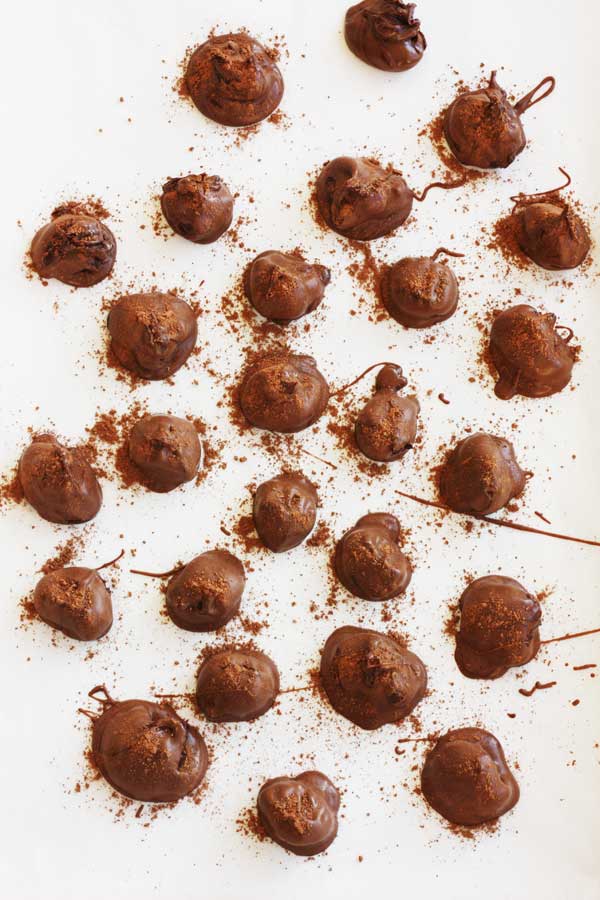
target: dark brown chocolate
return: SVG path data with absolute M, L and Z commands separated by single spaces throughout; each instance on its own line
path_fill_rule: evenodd
M 396 597 L 405 591 L 411 579 L 412 571 L 410 562 L 398 545 L 400 534 L 399 522 L 393 515 L 382 513 L 372 513 L 361 518 L 352 529 L 345 533 L 337 545 L 335 555 L 335 568 L 337 576 L 346 589 L 356 596 L 371 601 L 385 601 Z
M 368 64 L 384 71 L 400 72 L 410 69 L 420 61 L 427 46 L 425 37 L 420 30 L 420 20 L 414 17 L 415 3 L 406 4 L 397 0 L 365 0 L 347 9 L 345 20 L 345 38 L 348 46 L 356 56 Z
M 523 491 L 526 479 L 516 460 L 512 444 L 507 440 L 480 432 L 471 435 L 460 441 L 447 457 L 440 471 L 439 491 L 442 501 L 453 511 L 475 515 L 488 515 L 503 508 Z
M 261 357 L 249 366 L 244 375 L 239 392 L 240 407 L 247 420 L 256 427 L 274 432 L 289 433 L 299 432 L 313 424 L 323 414 L 329 399 L 329 388 L 312 357 L 285 352 L 278 352 Z
M 304 541 L 314 527 L 317 513 L 318 497 L 316 489 L 312 483 L 300 473 L 285 472 L 259 485 L 254 496 L 253 507 L 253 517 L 256 530 L 262 542 L 271 550 L 277 553 L 289 550 L 296 547 Z
M 279 691 L 279 674 L 275 663 L 266 655 L 260 651 L 233 648 L 219 651 L 208 656 L 201 665 L 197 678 L 196 697 L 199 708 L 207 719 L 216 722 L 236 722 L 253 720 L 261 716 L 271 708 Z
M 269 116 L 280 104 L 284 89 L 282 76 L 273 58 L 261 44 L 245 33 L 230 34 L 211 37 L 194 51 L 189 61 L 185 77 L 188 90 L 193 101 L 200 111 L 209 118 L 223 125 L 232 126 L 246 126 L 254 124 Z
M 407 383 L 402 374 L 402 368 L 387 364 L 377 374 L 375 394 L 365 405 L 358 416 L 355 425 L 355 438 L 358 447 L 365 456 L 379 462 L 389 462 L 401 460 L 413 446 L 417 431 L 417 420 L 420 409 L 419 403 L 415 396 L 401 397 L 397 394 Z
M 130 458 L 140 471 L 141 482 L 153 492 L 168 492 L 193 479 L 197 473 L 201 455 L 201 445 L 196 429 L 189 421 L 169 415 L 151 415 L 140 419 L 134 426 L 130 433 L 128 446 Z
M 43 621 L 72 638 L 82 641 L 90 641 L 99 639 L 109 631 L 113 622 L 111 595 L 104 582 L 96 570 L 84 567 L 67 567 L 54 570 L 42 578 L 36 586 L 33 599 L 36 612 Z
M 321 657 L 320 676 L 322 685 L 334 709 L 343 716 L 363 729 L 374 730 L 386 724 L 397 722 L 409 715 L 425 694 L 427 683 L 427 671 L 421 660 L 392 637 L 372 630 L 347 626 L 335 630 L 326 641 Z
M 191 175 L 171 179 L 164 184 L 160 202 L 163 213 L 168 223 L 177 234 L 195 243 L 204 244 L 212 243 L 225 233 L 231 224 L 233 215 L 233 198 L 226 184 L 217 176 L 211 176 L 203 173 L 198 175 Z
M 330 282 L 330 270 L 318 264 L 309 264 L 300 255 L 275 251 L 266 251 L 255 258 L 246 269 L 244 280 L 245 294 L 255 309 L 267 319 L 282 324 L 295 320 L 315 310 L 323 299 L 325 288 Z
M 534 658 L 540 647 L 539 627 L 541 619 L 541 608 L 536 599 L 514 579 L 498 575 L 491 575 L 477 579 L 469 584 L 460 598 L 460 627 L 457 633 L 455 658 L 460 671 L 469 678 L 495 679 L 505 674 L 509 668 L 524 665 Z
M 432 257 L 407 257 L 385 269 L 381 281 L 381 293 L 384 304 L 388 312 L 394 319 L 407 328 L 428 328 L 451 317 L 457 308 L 459 292 L 457 280 L 451 268 L 444 261 L 437 261 L 438 252 L 447 252 L 441 249 Z
M 191 308 L 186 302 L 171 294 L 149 293 L 126 295 L 120 298 L 110 310 L 107 323 L 111 339 L 111 349 L 120 364 L 139 377 L 148 380 L 158 380 L 168 378 L 184 365 L 197 341 L 197 320 Z
M 287 850 L 299 856 L 313 856 L 326 850 L 336 837 L 338 830 L 338 811 L 340 803 L 339 792 L 327 777 L 316 771 L 307 771 L 293 778 L 284 776 L 269 780 L 260 789 L 257 801 L 258 818 L 269 837 Z
M 112 270 L 116 257 L 116 240 L 109 228 L 99 219 L 91 215 L 64 213 L 56 216 L 36 233 L 31 244 L 30 253 L 33 267 L 42 278 L 54 278 L 66 284 L 77 287 L 87 287 L 97 284 L 108 276 Z
M 440 738 L 427 757 L 421 775 L 421 787 L 425 799 L 439 814 L 452 823 L 464 826 L 476 826 L 495 820 L 512 808 L 519 800 L 519 787 L 506 762 L 502 747 L 493 734 L 479 728 L 462 728 L 448 732 Z
M 81 450 L 64 447 L 53 435 L 43 434 L 34 437 L 31 444 L 24 450 L 19 463 L 18 476 L 25 497 L 43 519 L 59 524 L 80 524 L 94 518 L 102 505 L 102 490 L 95 474 Z
M 498 373 L 498 379 L 495 389 L 496 396 L 506 400 L 518 394 L 528 397 L 547 397 L 562 390 L 570 382 L 576 351 L 568 345 L 572 331 L 566 339 L 560 334 L 553 314 L 539 312 L 532 307 L 524 304 L 519 304 L 498 314 L 493 322 L 490 334 L 489 350 L 491 359 Z
M 193 559 L 171 578 L 168 584 L 166 594 L 166 608 L 174 624 L 183 629 L 195 632 L 207 632 L 216 630 L 226 624 L 238 611 L 245 584 L 244 568 L 240 560 L 227 551 L 221 550 L 213 550 L 201 554 Z
M 513 213 L 518 244 L 525 254 L 539 266 L 548 270 L 567 270 L 580 266 L 586 258 L 590 249 L 590 236 L 582 219 L 577 215 L 566 201 L 556 197 L 538 202 L 526 202 L 519 205 Z

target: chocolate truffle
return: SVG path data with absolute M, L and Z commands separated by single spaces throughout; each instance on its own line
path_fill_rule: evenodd
M 193 559 L 170 579 L 166 594 L 166 608 L 174 624 L 183 629 L 195 632 L 207 632 L 216 630 L 226 624 L 238 611 L 245 584 L 245 575 L 242 563 L 229 552 L 222 550 L 213 550 L 201 554 Z
M 87 287 L 97 284 L 108 276 L 112 270 L 116 256 L 116 240 L 109 228 L 95 216 L 79 213 L 65 213 L 57 215 L 37 232 L 32 241 L 30 252 L 33 267 L 42 278 L 54 278 L 66 284 L 77 287 Z
M 272 57 L 261 44 L 245 33 L 212 36 L 195 50 L 189 61 L 185 76 L 187 88 L 194 103 L 204 115 L 223 125 L 232 126 L 246 126 L 255 124 L 268 116 L 279 106 L 284 88 L 282 76 Z
M 457 308 L 459 291 L 456 277 L 448 265 L 442 261 L 437 261 L 437 255 L 441 252 L 446 252 L 441 249 L 432 257 L 405 257 L 385 270 L 381 280 L 381 293 L 384 304 L 388 312 L 394 319 L 407 328 L 428 328 L 451 317 Z
M 348 46 L 356 56 L 368 64 L 385 71 L 401 72 L 410 69 L 419 62 L 427 46 L 425 37 L 420 30 L 420 21 L 414 17 L 415 4 L 406 4 L 397 0 L 365 0 L 347 9 L 345 20 L 345 38 Z
M 466 91 L 458 95 L 446 112 L 444 120 L 445 137 L 454 156 L 464 165 L 483 169 L 507 167 L 525 147 L 526 139 L 520 118 L 523 113 L 551 93 L 555 86 L 555 79 L 548 75 L 536 87 L 513 106 L 508 100 L 506 93 L 497 83 L 494 70 L 487 87 L 473 91 Z M 535 96 L 541 88 L 546 88 L 539 96 Z
M 420 407 L 415 396 L 399 397 L 398 393 L 407 383 L 400 367 L 386 364 L 377 375 L 375 394 L 366 404 L 358 415 L 355 425 L 355 438 L 358 447 L 365 456 L 379 462 L 390 462 L 402 459 L 414 444 L 417 428 L 417 419 Z
M 140 471 L 142 483 L 154 492 L 169 492 L 180 485 L 193 479 L 197 473 L 201 454 L 201 445 L 195 428 L 189 421 L 169 415 L 151 415 L 143 418 L 136 423 L 130 434 L 128 447 L 130 458 Z
M 33 597 L 35 609 L 42 620 L 72 638 L 83 641 L 98 640 L 110 630 L 113 620 L 111 596 L 104 582 L 96 570 L 84 567 L 67 567 L 57 569 L 44 576 L 37 584 Z
M 326 408 L 329 398 L 329 388 L 312 357 L 284 352 L 278 352 L 263 356 L 250 365 L 244 375 L 240 389 L 239 398 L 240 407 L 247 420 L 256 427 L 274 432 L 289 433 L 299 432 L 316 422 Z
M 539 312 L 530 306 L 521 304 L 497 314 L 491 327 L 489 348 L 490 356 L 499 376 L 495 389 L 496 396 L 506 400 L 518 394 L 528 397 L 546 397 L 560 391 L 569 383 L 576 354 L 556 328 L 556 317 L 552 314 Z
M 398 542 L 400 531 L 399 523 L 395 516 L 383 513 L 375 513 L 361 517 L 353 528 L 346 532 L 337 545 L 334 559 L 336 574 L 346 589 L 356 596 L 371 601 L 385 601 L 396 597 L 404 592 L 410 581 L 412 573 L 410 561 L 400 549 Z
M 469 678 L 495 679 L 503 675 L 511 667 L 524 665 L 534 658 L 540 647 L 539 627 L 541 618 L 541 608 L 536 599 L 514 579 L 498 575 L 491 575 L 474 580 L 462 594 L 460 601 L 460 628 L 456 636 L 456 647 L 455 658 L 460 671 Z
M 390 166 L 385 168 L 375 160 L 364 158 L 338 157 L 325 165 L 318 178 L 316 188 L 316 197 L 319 210 L 327 225 L 342 236 L 359 241 L 368 241 L 391 233 L 405 221 L 411 212 L 414 196 L 401 175 Z
M 31 444 L 24 450 L 19 463 L 18 476 L 25 497 L 43 519 L 60 524 L 79 524 L 88 521 L 96 516 L 102 504 L 102 490 L 95 474 L 81 450 L 62 446 L 53 435 L 43 434 L 34 437 Z
M 174 295 L 153 292 L 149 293 L 127 295 L 120 298 L 111 309 L 108 318 L 108 328 L 111 339 L 111 349 L 120 364 L 138 377 L 148 380 L 156 380 L 168 378 L 184 365 L 195 345 L 197 336 L 197 319 L 189 305 Z
M 96 766 L 109 784 L 121 794 L 142 802 L 175 802 L 194 791 L 203 780 L 208 764 L 208 752 L 203 739 L 196 728 L 185 721 L 168 705 L 133 699 L 128 701 L 107 703 L 102 713 L 93 723 L 92 751 Z
M 519 800 L 519 787 L 507 765 L 502 747 L 493 734 L 479 728 L 462 728 L 448 732 L 440 738 L 427 757 L 421 775 L 421 787 L 425 799 L 439 814 L 452 823 L 464 826 L 476 826 L 496 819 L 511 809 Z
M 206 244 L 216 241 L 231 225 L 233 214 L 233 198 L 226 184 L 217 176 L 211 176 L 203 173 L 198 175 L 193 174 L 178 178 L 172 178 L 164 184 L 161 199 L 161 208 L 168 223 L 177 234 L 195 243 Z
M 590 238 L 586 227 L 582 220 L 569 205 L 558 197 L 538 202 L 523 202 L 512 214 L 516 222 L 516 234 L 518 243 L 522 251 L 539 266 L 548 270 L 565 270 L 577 267 L 585 260 L 590 249 Z
M 442 501 L 452 510 L 477 516 L 491 514 L 506 506 L 512 499 L 520 495 L 524 488 L 526 479 L 516 460 L 512 444 L 504 439 L 480 432 L 471 435 L 460 441 L 447 457 L 440 471 L 439 489 Z
M 299 255 L 274 251 L 266 251 L 254 259 L 246 269 L 244 280 L 245 293 L 254 308 L 263 316 L 272 321 L 284 324 L 297 319 L 315 310 L 320 304 L 324 295 L 324 291 L 330 280 L 330 270 L 318 264 L 309 264 Z
M 198 706 L 207 719 L 216 722 L 232 722 L 249 721 L 260 717 L 272 707 L 279 691 L 279 673 L 273 661 L 266 655 L 260 651 L 241 649 L 224 649 L 213 654 L 204 660 L 198 673 L 196 695 Z
M 322 652 L 320 671 L 321 682 L 332 706 L 340 714 L 363 729 L 374 730 L 386 724 L 397 722 L 408 716 L 423 697 L 427 686 L 427 671 L 421 660 L 392 637 L 372 630 L 347 626 L 335 630 L 327 640 Z
M 340 803 L 339 792 L 328 778 L 318 771 L 307 771 L 293 778 L 283 776 L 269 780 L 260 789 L 257 801 L 258 818 L 269 837 L 287 850 L 299 856 L 313 856 L 326 850 L 336 837 L 338 830 L 338 820 L 337 815 Z
M 300 473 L 285 472 L 259 485 L 254 496 L 253 515 L 256 530 L 262 542 L 271 550 L 277 553 L 289 550 L 301 544 L 310 533 L 315 525 L 318 501 L 317 491 L 313 484 Z

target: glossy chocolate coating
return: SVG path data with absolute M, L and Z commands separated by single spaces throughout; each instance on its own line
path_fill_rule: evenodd
M 439 486 L 441 499 L 453 511 L 475 515 L 488 515 L 503 508 L 523 491 L 526 479 L 516 460 L 512 444 L 507 440 L 479 432 L 460 441 L 448 456 L 441 470 Z
M 97 284 L 108 276 L 113 268 L 116 256 L 116 240 L 109 228 L 100 220 L 90 215 L 65 213 L 55 217 L 38 231 L 32 241 L 30 251 L 32 264 L 37 273 L 43 278 L 54 278 L 66 284 L 77 287 L 87 287 Z
M 102 713 L 93 723 L 92 749 L 94 760 L 100 772 L 112 787 L 126 796 L 142 802 L 175 802 L 195 790 L 203 780 L 208 764 L 208 752 L 203 739 L 196 728 L 185 721 L 168 705 L 134 699 L 107 705 Z
M 310 481 L 299 473 L 285 472 L 259 485 L 254 496 L 253 507 L 253 517 L 256 530 L 262 542 L 271 550 L 278 553 L 289 550 L 301 544 L 313 529 L 316 520 L 318 497 L 316 489 Z
M 575 357 L 575 352 L 556 329 L 556 317 L 552 314 L 539 312 L 530 306 L 521 304 L 497 314 L 491 329 L 489 347 L 491 359 L 499 375 L 494 392 L 502 399 L 509 399 L 518 394 L 529 397 L 545 397 L 561 391 L 570 381 Z
M 466 677 L 492 679 L 500 677 L 511 667 L 524 665 L 534 658 L 540 647 L 539 627 L 541 618 L 541 608 L 536 599 L 514 579 L 498 575 L 491 575 L 474 580 L 462 594 L 460 601 L 460 628 L 456 636 L 455 659 L 460 670 Z
M 340 803 L 339 792 L 327 777 L 316 771 L 307 771 L 293 778 L 284 776 L 268 780 L 260 789 L 257 801 L 257 808 L 259 820 L 270 838 L 289 851 L 300 856 L 313 856 L 326 850 L 336 837 L 338 830 L 338 820 L 337 815 Z
M 323 414 L 329 399 L 329 388 L 312 357 L 283 352 L 269 354 L 260 358 L 248 367 L 242 380 L 239 396 L 240 407 L 247 420 L 256 427 L 274 432 L 289 433 L 299 432 L 313 424 Z
M 316 195 L 319 211 L 328 226 L 343 236 L 354 240 L 365 241 L 372 240 L 391 233 L 406 220 L 412 209 L 413 195 L 400 173 L 390 167 L 384 168 L 375 160 L 364 158 L 339 157 L 325 164 L 317 180 Z
M 251 650 L 226 649 L 217 652 L 205 659 L 198 672 L 196 694 L 198 706 L 207 719 L 216 722 L 232 722 L 249 721 L 260 717 L 272 707 L 279 691 L 279 673 L 273 661 L 262 652 Z
M 195 345 L 197 337 L 197 320 L 190 306 L 184 301 L 171 294 L 151 293 L 125 295 L 111 308 L 108 318 L 108 328 L 111 339 L 111 349 L 120 364 L 139 377 L 148 380 L 158 380 L 168 378 L 184 365 Z
M 42 578 L 36 586 L 33 599 L 36 611 L 42 620 L 72 638 L 83 641 L 97 640 L 110 630 L 113 620 L 111 596 L 104 582 L 96 570 L 83 567 L 67 567 L 54 570 Z
M 356 56 L 370 65 L 385 71 L 401 72 L 410 69 L 419 62 L 427 46 L 425 37 L 420 30 L 420 21 L 414 17 L 414 4 L 406 4 L 397 0 L 365 0 L 347 9 L 345 20 L 345 38 L 348 46 Z
M 198 175 L 193 174 L 178 178 L 172 178 L 163 185 L 163 191 L 160 202 L 163 213 L 171 228 L 179 235 L 195 243 L 206 244 L 216 241 L 231 225 L 233 214 L 233 198 L 226 184 L 217 176 L 210 176 L 203 173 Z
M 387 310 L 396 321 L 408 328 L 427 328 L 449 318 L 456 311 L 459 292 L 456 278 L 452 270 L 446 263 L 427 257 L 406 257 L 385 270 L 381 282 L 382 297 Z
M 587 229 L 582 220 L 567 204 L 557 200 L 543 202 L 525 203 L 512 214 L 517 219 L 516 232 L 519 245 L 525 254 L 538 265 L 548 270 L 565 270 L 577 267 L 584 261 L 590 250 L 590 239 Z
M 244 32 L 211 37 L 194 51 L 187 66 L 186 82 L 191 98 L 200 111 L 210 119 L 227 126 L 245 126 L 255 124 L 268 116 L 279 106 L 284 88 L 282 76 L 275 62 L 262 45 Z
M 519 800 L 519 787 L 507 765 L 501 744 L 492 734 L 479 728 L 462 728 L 448 732 L 440 738 L 427 757 L 421 775 L 421 787 L 425 799 L 439 814 L 452 823 L 464 826 L 476 826 L 496 819 L 511 809 Z
M 255 309 L 267 319 L 283 324 L 297 319 L 315 310 L 323 299 L 325 288 L 330 282 L 330 270 L 321 265 L 308 263 L 298 255 L 276 251 L 266 251 L 255 258 L 246 269 L 244 280 L 245 294 Z
M 130 433 L 129 442 L 129 456 L 140 471 L 142 483 L 154 492 L 169 492 L 180 485 L 193 479 L 197 473 L 201 454 L 201 445 L 196 429 L 189 421 L 169 415 L 151 415 L 143 418 L 137 422 Z
M 357 445 L 363 454 L 373 460 L 380 462 L 390 462 L 400 460 L 413 446 L 417 430 L 417 417 L 421 408 L 415 396 L 403 397 L 398 396 L 398 391 L 407 384 L 400 367 L 386 365 L 380 371 L 377 377 L 375 394 L 365 405 L 358 416 L 355 425 L 355 437 Z
M 357 597 L 372 601 L 382 601 L 391 599 L 404 592 L 413 574 L 410 562 L 398 545 L 400 530 L 399 521 L 392 515 L 381 513 L 375 513 L 361 517 L 353 528 L 346 532 L 337 545 L 335 555 L 335 568 L 337 576 L 347 590 Z
M 363 729 L 374 730 L 386 724 L 397 722 L 408 716 L 423 697 L 427 686 L 427 671 L 422 661 L 393 638 L 376 631 L 348 626 L 335 630 L 327 640 L 322 652 L 320 671 L 321 683 L 334 710 Z
M 180 628 L 195 632 L 206 632 L 216 630 L 228 622 L 238 612 L 245 583 L 245 575 L 242 563 L 228 551 L 212 550 L 199 555 L 192 560 L 169 581 L 166 594 L 166 608 L 173 622 Z
M 36 435 L 22 454 L 19 464 L 18 474 L 24 496 L 43 519 L 60 524 L 80 524 L 94 518 L 102 505 L 102 491 L 96 475 L 80 450 L 67 448 L 60 444 L 52 434 Z

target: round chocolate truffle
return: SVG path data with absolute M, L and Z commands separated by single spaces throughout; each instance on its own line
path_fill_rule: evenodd
M 385 601 L 396 597 L 404 592 L 413 574 L 410 562 L 398 545 L 400 530 L 399 523 L 395 516 L 383 513 L 375 513 L 361 517 L 353 528 L 346 532 L 337 545 L 334 559 L 336 574 L 345 588 L 357 597 L 372 601 Z
M 66 213 L 57 215 L 37 232 L 32 241 L 30 252 L 33 267 L 42 278 L 54 278 L 66 284 L 77 287 L 87 287 L 97 284 L 108 276 L 112 270 L 116 256 L 116 240 L 109 228 L 95 216 L 79 213 Z
M 590 251 L 590 239 L 587 228 L 580 217 L 571 209 L 569 205 L 558 198 L 550 199 L 545 201 L 525 203 L 516 209 L 512 216 L 516 219 L 516 232 L 518 244 L 523 252 L 540 267 L 549 270 L 565 270 L 575 268 L 582 264 Z
M 315 310 L 320 304 L 324 295 L 324 291 L 330 280 L 330 270 L 318 264 L 309 264 L 299 255 L 274 251 L 266 251 L 254 259 L 246 269 L 244 280 L 245 293 L 252 305 L 261 315 L 270 320 L 282 324 L 286 324 Z
M 128 701 L 107 703 L 102 714 L 93 723 L 92 751 L 96 766 L 109 784 L 121 794 L 142 802 L 175 802 L 194 791 L 203 780 L 208 764 L 208 752 L 203 739 L 196 728 L 185 721 L 168 705 L 133 699 Z
M 54 570 L 42 578 L 36 586 L 33 599 L 36 611 L 43 621 L 72 638 L 83 641 L 98 640 L 110 630 L 113 620 L 111 596 L 104 582 L 96 570 L 84 567 L 67 567 Z
M 316 422 L 326 408 L 329 398 L 329 388 L 312 357 L 284 352 L 279 352 L 262 356 L 247 368 L 240 388 L 239 399 L 240 407 L 247 420 L 256 427 L 274 432 L 287 433 L 299 432 Z
M 206 718 L 214 722 L 232 722 L 249 721 L 260 717 L 272 707 L 279 691 L 279 675 L 276 665 L 268 656 L 261 652 L 253 650 L 224 649 L 213 654 L 205 659 L 198 672 L 196 694 L 198 706 Z
M 189 61 L 185 77 L 187 88 L 194 103 L 204 115 L 223 125 L 232 126 L 246 126 L 255 124 L 270 115 L 280 104 L 284 88 L 282 76 L 272 57 L 261 44 L 245 33 L 213 36 L 195 50 Z
M 198 471 L 201 454 L 201 445 L 196 429 L 189 421 L 169 415 L 151 415 L 143 418 L 136 423 L 130 434 L 128 447 L 130 458 L 140 471 L 142 483 L 151 490 L 157 492 L 168 492 L 193 479 Z
M 327 640 L 322 652 L 320 671 L 321 683 L 334 709 L 343 716 L 363 729 L 371 730 L 399 721 L 408 716 L 423 697 L 427 686 L 427 671 L 419 657 L 407 650 L 396 639 L 376 631 L 348 626 L 335 630 Z
M 505 439 L 480 432 L 469 436 L 458 443 L 448 455 L 440 472 L 439 488 L 442 501 L 453 511 L 478 516 L 491 514 L 506 506 L 512 499 L 520 495 L 524 488 L 526 477 L 516 461 L 513 445 Z
M 495 679 L 503 675 L 511 667 L 524 665 L 534 658 L 540 647 L 539 627 L 541 618 L 541 608 L 536 599 L 514 579 L 498 575 L 491 575 L 474 580 L 462 594 L 460 601 L 460 627 L 456 637 L 455 659 L 461 672 L 469 678 Z
M 271 550 L 276 553 L 289 550 L 301 544 L 310 533 L 315 525 L 318 501 L 317 491 L 313 484 L 300 473 L 285 472 L 259 485 L 254 496 L 253 509 L 254 524 L 261 541 Z
M 138 377 L 148 380 L 156 380 L 168 378 L 184 365 L 195 345 L 197 337 L 197 320 L 190 306 L 184 301 L 170 294 L 153 292 L 123 296 L 111 308 L 107 322 L 111 340 L 111 349 L 119 363 Z
M 451 268 L 444 261 L 438 261 L 433 257 L 406 257 L 385 270 L 381 280 L 381 293 L 384 304 L 388 312 L 394 319 L 407 328 L 427 328 L 449 318 L 456 311 L 459 294 L 457 280 Z
M 318 771 L 307 771 L 293 778 L 283 776 L 269 780 L 260 789 L 257 801 L 258 818 L 269 837 L 287 850 L 299 856 L 313 856 L 326 850 L 336 837 L 338 830 L 338 811 L 340 803 L 339 792 L 328 778 Z
M 195 632 L 207 632 L 216 630 L 226 624 L 238 611 L 245 584 L 245 575 L 243 566 L 239 559 L 227 551 L 219 550 L 212 550 L 197 556 L 172 577 L 168 584 L 166 595 L 166 608 L 174 624 L 183 629 Z
M 60 524 L 79 524 L 88 521 L 96 516 L 102 504 L 102 491 L 95 473 L 80 450 L 67 448 L 60 444 L 53 435 L 44 434 L 36 436 L 22 454 L 19 464 L 18 476 L 25 497 L 43 519 Z
M 355 55 L 368 64 L 382 70 L 397 72 L 408 70 L 420 61 L 427 46 L 425 37 L 420 30 L 420 21 L 414 17 L 415 4 L 406 4 L 397 0 L 365 0 L 347 9 L 345 20 L 345 37 L 347 45 Z
M 491 359 L 498 373 L 498 379 L 495 389 L 496 396 L 506 400 L 518 394 L 528 397 L 546 397 L 560 391 L 569 383 L 576 354 L 556 328 L 556 317 L 552 314 L 539 312 L 530 306 L 521 304 L 499 313 L 495 318 L 491 329 L 489 348 Z
M 452 823 L 464 826 L 476 826 L 496 819 L 511 809 L 519 800 L 519 787 L 506 762 L 502 747 L 493 734 L 479 728 L 462 728 L 448 732 L 441 737 L 427 756 L 421 775 L 421 789 L 426 800 L 439 814 Z
M 530 92 L 513 106 L 508 100 L 506 93 L 497 83 L 494 70 L 487 87 L 473 91 L 466 91 L 458 95 L 446 112 L 444 120 L 445 137 L 454 156 L 464 165 L 483 169 L 507 167 L 525 147 L 526 140 L 520 117 L 525 111 L 554 91 L 555 81 L 553 77 L 546 77 Z M 546 88 L 536 99 L 535 95 L 541 88 Z
M 358 415 L 355 425 L 355 437 L 357 445 L 361 452 L 370 459 L 380 462 L 390 462 L 402 459 L 413 446 L 417 430 L 417 419 L 420 408 L 418 401 L 415 396 L 399 397 L 397 392 L 407 384 L 400 367 L 385 365 L 377 375 L 375 394 L 366 404 Z
M 191 175 L 171 179 L 164 184 L 161 199 L 161 208 L 168 223 L 177 234 L 195 243 L 206 244 L 216 241 L 231 225 L 233 214 L 233 198 L 226 184 L 217 176 L 210 176 L 203 173 L 198 175 Z
M 401 175 L 390 166 L 385 168 L 375 160 L 364 158 L 339 157 L 325 164 L 318 178 L 316 188 L 316 197 L 319 210 L 327 225 L 336 232 L 352 240 L 369 241 L 389 234 L 405 222 L 411 212 L 414 196 Z

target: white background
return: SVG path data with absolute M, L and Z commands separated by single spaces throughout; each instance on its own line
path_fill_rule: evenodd
M 237 378 L 244 342 L 221 325 L 220 296 L 234 284 L 246 260 L 263 249 L 303 247 L 308 257 L 332 266 L 332 282 L 308 335 L 296 328 L 291 344 L 314 354 L 331 385 L 340 386 L 373 362 L 391 357 L 402 364 L 422 402 L 423 441 L 414 455 L 371 483 L 340 458 L 337 472 L 307 460 L 306 472 L 319 484 L 324 515 L 338 536 L 367 510 L 393 510 L 411 532 L 409 550 L 416 568 L 409 595 L 393 604 L 394 621 L 429 667 L 431 693 L 417 709 L 424 733 L 480 722 L 498 735 L 521 784 L 522 799 L 496 831 L 469 842 L 452 834 L 413 792 L 425 745 L 404 745 L 405 755 L 394 754 L 397 737 L 415 732 L 411 724 L 360 733 L 311 695 L 284 694 L 278 709 L 253 724 L 204 731 L 214 756 L 201 805 L 185 802 L 149 824 L 148 808 L 137 821 L 134 806 L 116 821 L 117 806 L 101 781 L 77 794 L 89 732 L 76 711 L 91 686 L 104 680 L 119 698 L 192 690 L 199 649 L 215 637 L 183 633 L 161 617 L 159 585 L 127 574 L 133 559 L 128 551 L 114 591 L 115 625 L 94 656 L 40 624 L 19 628 L 19 600 L 34 587 L 41 564 L 72 531 L 45 523 L 26 505 L 10 509 L 1 524 L 4 584 L 0 614 L 2 689 L 2 894 L 12 898 L 170 898 L 363 897 L 365 892 L 455 898 L 598 898 L 600 681 L 570 667 L 599 660 L 600 636 L 548 646 L 529 666 L 488 684 L 464 679 L 453 664 L 453 644 L 443 632 L 448 603 L 459 597 L 467 578 L 500 571 L 536 590 L 554 589 L 544 604 L 543 637 L 600 626 L 598 550 L 499 529 L 465 531 L 456 516 L 435 527 L 436 516 L 393 495 L 394 486 L 431 495 L 427 475 L 442 442 L 478 426 L 512 437 L 522 466 L 535 472 L 516 519 L 541 526 L 533 511 L 542 511 L 558 530 L 597 538 L 600 348 L 597 270 L 573 274 L 569 289 L 548 273 L 510 269 L 478 240 L 480 229 L 506 211 L 513 192 L 552 187 L 561 163 L 572 173 L 575 193 L 591 207 L 600 200 L 596 98 L 598 14 L 586 0 L 516 2 L 423 0 L 418 9 L 429 46 L 422 63 L 408 74 L 385 75 L 359 62 L 346 48 L 341 35 L 345 0 L 173 2 L 107 0 L 99 5 L 22 0 L 4 14 L 3 70 L 2 317 L 0 466 L 10 471 L 33 429 L 53 428 L 69 442 L 82 441 L 98 410 L 127 409 L 131 391 L 96 362 L 105 337 L 101 301 L 131 287 L 200 290 L 202 352 L 169 384 L 149 383 L 135 392 L 153 411 L 200 415 L 225 439 L 226 472 L 215 469 L 205 483 L 160 496 L 104 483 L 105 506 L 89 529 L 79 564 L 99 565 L 125 545 L 140 566 L 162 570 L 213 545 L 230 546 L 219 529 L 249 510 L 248 482 L 275 475 L 279 463 L 262 452 L 254 436 L 237 439 L 219 402 L 224 387 L 205 370 L 208 362 Z M 367 320 L 374 301 L 353 285 L 342 241 L 315 228 L 307 206 L 307 173 L 338 154 L 375 153 L 399 166 L 414 189 L 425 186 L 436 157 L 417 133 L 454 95 L 452 67 L 469 83 L 477 83 L 484 68 L 506 67 L 499 81 L 519 97 L 549 72 L 558 78 L 556 93 L 525 116 L 528 147 L 511 168 L 475 191 L 434 192 L 392 239 L 374 244 L 375 255 L 392 259 L 450 244 L 468 254 L 454 265 L 463 287 L 460 309 L 426 346 L 423 334 Z M 264 42 L 283 34 L 290 55 L 282 59 L 288 129 L 267 124 L 237 148 L 231 132 L 212 124 L 171 91 L 187 47 L 203 41 L 211 28 L 234 30 L 244 25 Z M 329 619 L 316 620 L 308 606 L 327 606 L 327 552 L 301 548 L 286 556 L 254 556 L 243 609 L 250 618 L 263 618 L 266 599 L 270 626 L 256 640 L 279 664 L 284 688 L 304 684 L 327 634 L 341 623 L 383 627 L 381 607 L 343 598 Z M 489 378 L 470 382 L 480 344 L 474 314 L 512 303 L 515 287 L 573 327 L 584 348 L 570 389 L 547 401 L 497 401 Z M 307 862 L 237 833 L 234 821 L 265 778 L 304 767 L 319 766 L 345 791 L 339 837 L 326 855 Z M 85 291 L 27 280 L 21 263 L 30 239 L 59 201 L 97 193 L 111 211 L 119 246 L 114 280 Z M 204 170 L 221 175 L 240 195 L 235 212 L 253 219 L 240 230 L 248 251 L 236 252 L 223 240 L 206 248 L 153 235 L 153 196 L 167 176 Z M 323 421 L 294 440 L 333 461 L 338 456 Z M 539 679 L 559 684 L 526 700 L 517 691 Z M 356 389 L 357 403 L 370 395 L 370 379 Z M 226 637 L 245 637 L 233 622 Z

